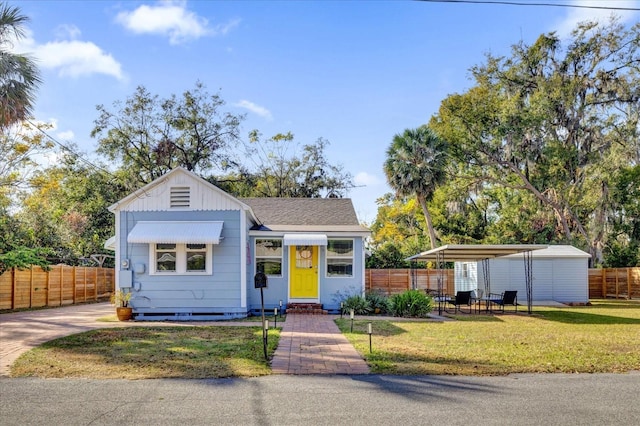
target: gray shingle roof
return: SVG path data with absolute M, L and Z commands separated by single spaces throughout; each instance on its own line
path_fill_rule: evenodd
M 311 228 L 324 227 L 360 227 L 351 199 L 337 198 L 240 198 L 239 200 L 248 205 L 263 224 L 270 228 L 285 226 L 307 227 Z

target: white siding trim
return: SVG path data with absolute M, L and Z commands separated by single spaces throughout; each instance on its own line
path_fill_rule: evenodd
M 362 295 L 365 295 L 366 289 L 366 284 L 365 279 L 366 281 L 365 254 L 365 248 L 364 239 L 361 239 L 361 271 L 362 291 Z
M 120 267 L 121 257 L 120 259 L 121 251 L 120 224 L 120 219 L 121 213 L 116 211 L 115 216 L 115 235 L 116 239 L 115 246 L 115 262 L 114 266 L 115 272 L 115 290 L 119 290 L 119 281 L 120 281 L 119 277 L 120 273 L 119 274 Z
M 246 211 L 242 210 L 239 211 L 240 217 L 240 242 L 239 246 L 240 254 L 239 252 L 240 266 L 240 304 L 241 308 L 247 308 L 247 289 L 248 285 L 247 276 L 247 252 L 251 253 L 251 249 L 249 246 L 249 242 L 247 239 L 247 222 Z M 255 253 L 251 256 L 255 258 Z

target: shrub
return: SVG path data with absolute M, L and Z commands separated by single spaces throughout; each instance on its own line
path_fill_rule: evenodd
M 378 292 L 371 292 L 366 294 L 365 298 L 369 303 L 371 311 L 374 312 L 379 311 L 376 313 L 384 314 L 388 313 L 390 309 L 390 303 L 388 298 Z
M 364 315 L 371 313 L 371 308 L 369 303 L 367 299 L 360 295 L 352 295 L 345 299 L 343 303 L 343 313 L 349 313 L 353 309 L 355 314 Z
M 394 316 L 405 317 L 427 317 L 428 313 L 431 312 L 433 307 L 432 298 L 426 295 L 422 291 L 416 290 L 410 290 L 401 294 L 395 295 L 390 299 L 391 312 Z

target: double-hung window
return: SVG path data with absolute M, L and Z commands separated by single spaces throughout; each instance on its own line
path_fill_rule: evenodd
M 255 252 L 256 266 L 256 271 L 272 276 L 282 276 L 282 264 L 283 248 L 281 239 L 256 239 L 256 248 Z
M 152 261 L 150 262 L 153 266 L 152 273 L 157 274 L 209 275 L 212 274 L 212 244 L 182 244 L 156 243 L 151 245 Z
M 327 277 L 349 277 L 353 276 L 354 247 L 354 242 L 351 238 L 346 240 L 340 239 L 329 239 L 327 243 L 326 255 L 327 267 Z

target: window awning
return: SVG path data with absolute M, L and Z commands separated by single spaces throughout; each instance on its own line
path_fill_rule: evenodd
M 303 245 L 327 246 L 327 235 L 323 234 L 313 234 L 295 233 L 290 234 L 284 234 L 284 240 L 283 242 L 285 246 Z
M 115 251 L 116 249 L 116 238 L 114 235 L 106 240 L 104 244 L 104 248 L 107 250 Z
M 138 222 L 129 233 L 127 239 L 128 243 L 163 243 L 174 244 L 179 243 L 202 244 L 220 244 L 223 221 L 191 221 L 187 222 L 167 221 L 157 221 L 155 222 Z

